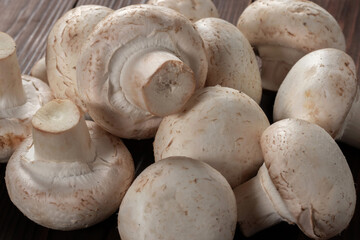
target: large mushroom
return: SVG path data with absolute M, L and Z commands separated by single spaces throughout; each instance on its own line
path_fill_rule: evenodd
M 351 57 L 341 50 L 333 49 L 322 49 L 310 53 L 299 60 L 292 68 L 282 83 L 276 96 L 274 107 L 274 120 L 276 121 L 287 118 L 296 118 L 305 120 L 317 124 L 326 130 L 333 138 L 338 139 L 356 147 L 360 148 L 360 125 L 359 127 L 360 115 L 359 84 L 356 75 L 356 67 Z
M 154 144 L 154 149 L 155 161 L 172 156 L 184 156 L 205 162 L 223 174 L 232 187 L 236 187 L 243 182 L 254 176 L 263 162 L 262 152 L 260 146 L 260 138 L 263 131 L 269 126 L 269 122 L 266 116 L 258 104 L 245 94 L 230 88 L 216 86 L 214 87 L 207 87 L 195 93 L 182 112 L 165 117 L 162 121 L 155 137 Z
M 130 6 L 120 9 L 109 15 L 99 22 L 89 36 L 82 50 L 81 56 L 77 66 L 77 79 L 80 94 L 85 103 L 92 119 L 109 132 L 120 137 L 140 139 L 154 136 L 162 117 L 181 110 L 195 90 L 204 86 L 207 72 L 207 62 L 202 40 L 190 21 L 184 16 L 168 8 L 145 4 Z
M 118 217 L 118 228 L 122 240 L 168 239 L 177 240 L 188 240 L 192 239 L 201 240 L 233 240 L 236 226 L 236 203 L 233 191 L 228 183 L 220 173 L 205 163 L 188 158 L 182 157 L 171 157 L 155 163 L 144 170 L 135 180 L 127 192 L 121 204 Z
M 346 228 L 350 222 L 354 213 L 356 202 L 356 195 L 353 178 L 345 157 L 336 143 L 326 131 L 317 125 L 299 119 L 287 119 L 275 123 L 265 130 L 261 138 L 261 145 L 264 155 L 264 164 L 260 169 L 257 176 L 234 189 L 238 208 L 238 220 L 241 229 L 245 236 L 250 236 L 261 230 L 283 221 L 297 225 L 308 237 L 315 239 L 328 239 L 338 234 Z
M 88 227 L 103 220 L 115 212 L 119 206 L 123 196 L 133 180 L 134 172 L 134 166 L 131 155 L 121 140 L 107 133 L 93 122 L 85 122 L 83 115 L 77 106 L 69 100 L 53 100 L 42 107 L 32 118 L 33 132 L 32 137 L 27 138 L 11 157 L 7 165 L 5 179 L 8 192 L 10 199 L 23 214 L 38 224 L 49 228 L 61 230 L 70 230 Z
M 251 43 L 257 50 L 262 61 L 262 87 L 269 90 L 277 91 L 281 83 L 292 66 L 295 63 L 303 56 L 308 53 L 315 50 L 325 48 L 336 48 L 345 51 L 346 45 L 344 36 L 341 28 L 333 16 L 324 9 L 311 1 L 297 0 L 257 0 L 248 6 L 241 15 L 238 21 L 237 26 Z
M 219 85 L 236 89 L 246 94 L 252 98 L 258 103 L 260 103 L 262 92 L 260 73 L 255 54 L 249 42 L 241 32 L 232 24 L 224 20 L 217 18 L 204 18 L 194 23 L 195 27 L 200 34 L 204 42 L 206 52 L 208 61 L 208 71 L 206 83 L 207 86 L 212 86 Z
M 11 155 L 18 146 L 31 132 L 31 120 L 36 111 L 44 104 L 52 99 L 52 94 L 48 86 L 40 80 L 30 76 L 22 75 L 19 66 L 16 54 L 16 46 L 14 40 L 8 35 L 6 33 L 0 32 L 0 162 L 7 162 Z

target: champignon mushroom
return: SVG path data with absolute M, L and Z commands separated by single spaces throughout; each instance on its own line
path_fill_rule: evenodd
M 172 9 L 184 15 L 188 18 L 193 22 L 203 18 L 212 17 L 218 18 L 219 14 L 216 7 L 212 1 L 210 0 L 150 0 L 146 3 L 154 5 L 167 7 Z
M 130 6 L 120 9 L 109 15 L 97 24 L 85 43 L 77 68 L 77 76 L 79 91 L 93 120 L 109 132 L 120 137 L 140 139 L 153 137 L 162 117 L 181 110 L 195 90 L 204 86 L 207 72 L 207 61 L 202 39 L 188 19 L 175 11 L 168 8 L 144 4 Z
M 276 121 L 287 118 L 299 118 L 317 124 L 326 130 L 333 138 L 341 140 L 360 148 L 360 128 L 359 124 L 360 118 L 360 106 L 358 85 L 359 85 L 356 75 L 356 67 L 351 57 L 341 50 L 333 49 L 322 49 L 310 53 L 301 58 L 291 69 L 281 85 L 275 99 L 274 110 L 274 120 Z
M 261 230 L 271 226 L 281 221 L 285 221 L 291 224 L 296 224 L 309 237 L 315 239 L 328 239 L 338 234 L 347 227 L 354 213 L 356 201 L 356 194 L 352 175 L 346 160 L 339 147 L 327 132 L 317 125 L 299 119 L 287 119 L 275 123 L 265 130 L 261 138 L 261 145 L 264 155 L 264 164 L 260 169 L 256 177 L 234 189 L 238 208 L 238 220 L 241 229 L 245 236 L 249 236 Z
M 245 181 L 254 176 L 263 162 L 262 154 L 259 141 L 262 133 L 269 125 L 268 119 L 258 104 L 245 94 L 230 88 L 216 86 L 202 89 L 195 93 L 182 112 L 165 117 L 162 121 L 155 137 L 154 144 L 154 149 L 155 161 L 172 156 L 184 156 L 205 162 L 216 169 L 225 177 L 233 188 Z
M 307 53 L 318 49 L 327 48 L 336 48 L 345 51 L 346 46 L 345 39 L 340 26 L 334 18 L 327 11 L 311 1 L 297 0 L 258 0 L 249 5 L 241 15 L 238 21 L 237 26 L 253 46 L 257 49 L 262 61 L 262 87 L 269 90 L 277 91 L 281 83 L 294 63 Z
M 168 239 L 179 240 L 187 240 L 191 239 L 202 240 L 233 240 L 236 224 L 236 203 L 233 191 L 223 176 L 217 171 L 205 163 L 188 158 L 182 157 L 171 157 L 155 163 L 144 170 L 135 180 L 127 192 L 121 204 L 118 217 L 118 228 L 122 240 Z
M 72 9 L 67 12 L 59 19 L 57 21 L 50 32 L 47 41 L 46 63 L 47 69 L 47 75 L 50 87 L 54 93 L 55 97 L 61 99 L 69 99 L 74 102 L 86 112 L 86 107 L 79 97 L 76 76 L 76 67 L 82 46 L 90 33 L 98 22 L 113 11 L 112 9 L 102 6 L 94 5 L 83 5 Z
M 27 138 L 19 148 L 13 154 L 8 163 L 5 176 L 6 184 L 10 199 L 23 214 L 38 224 L 49 228 L 61 230 L 70 230 L 84 228 L 103 220 L 115 212 L 132 180 L 134 175 L 134 166 L 131 155 L 121 141 L 103 130 L 93 122 L 85 122 L 84 118 L 78 107 L 69 100 L 53 100 L 42 107 L 32 118 L 33 132 L 32 137 Z
M 46 61 L 44 56 L 37 61 L 35 63 L 31 69 L 30 76 L 37 78 L 48 84 L 47 76 Z
M 203 18 L 195 23 L 196 28 L 204 42 L 206 52 L 208 61 L 208 71 L 206 83 L 207 86 L 212 86 L 219 85 L 236 89 L 243 92 L 252 98 L 258 103 L 260 103 L 262 92 L 260 73 L 255 54 L 250 44 L 243 34 L 232 24 L 224 20 L 217 18 Z
M 16 54 L 16 46 L 14 40 L 8 35 L 6 33 L 0 32 L 0 162 L 7 162 L 12 153 L 18 146 L 31 132 L 31 119 L 34 113 L 44 104 L 52 99 L 52 94 L 48 86 L 38 79 L 21 74 Z

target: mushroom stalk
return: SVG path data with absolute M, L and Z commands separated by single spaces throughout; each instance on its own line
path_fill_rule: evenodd
M 0 33 L 0 96 L 0 109 L 5 109 L 14 107 L 22 105 L 26 102 L 26 96 L 23 88 L 22 83 L 21 73 L 16 54 L 16 46 L 14 40 L 8 35 L 4 33 Z
M 235 188 L 234 191 L 237 203 L 238 213 L 238 221 L 243 234 L 248 237 L 260 231 L 287 219 L 291 222 L 293 218 L 287 209 L 279 194 L 271 180 L 267 169 L 264 164 L 263 164 L 259 170 L 258 174 L 253 178 Z
M 145 50 L 131 56 L 125 64 L 121 74 L 122 83 L 121 83 L 123 91 L 127 99 L 133 104 L 157 116 L 165 116 L 180 111 L 195 90 L 196 82 L 194 78 L 194 74 L 190 67 L 173 54 L 163 50 Z
M 88 129 L 86 125 L 85 120 L 80 111 L 71 101 L 52 101 L 47 104 L 35 114 L 32 121 L 33 127 L 33 135 L 35 159 L 44 161 L 65 162 L 73 162 L 80 161 L 91 162 L 96 158 L 95 149 L 92 145 Z

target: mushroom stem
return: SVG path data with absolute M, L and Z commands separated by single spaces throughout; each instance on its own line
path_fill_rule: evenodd
M 84 117 L 76 105 L 69 100 L 53 100 L 42 107 L 34 116 L 32 120 L 33 130 L 33 136 L 35 156 L 35 160 L 61 162 L 74 162 L 79 161 L 92 162 L 95 158 L 95 149 L 92 145 L 88 129 L 86 125 Z
M 13 39 L 8 35 L 6 33 L 0 32 L 0 109 L 5 109 L 14 107 L 22 105 L 26 102 L 26 96 L 23 88 L 22 83 L 21 73 L 16 54 L 16 45 Z
M 293 218 L 287 209 L 279 194 L 271 180 L 266 166 L 263 164 L 259 170 L 258 174 L 253 178 L 235 188 L 234 191 L 237 203 L 238 213 L 238 223 L 243 234 L 248 237 L 260 231 L 276 224 L 284 220 L 292 222 Z
M 121 76 L 122 80 L 121 85 L 126 98 L 133 104 L 157 116 L 165 116 L 180 111 L 195 90 L 196 84 L 193 71 L 175 55 L 163 50 L 155 50 L 147 51 L 145 50 L 133 55 L 125 64 Z

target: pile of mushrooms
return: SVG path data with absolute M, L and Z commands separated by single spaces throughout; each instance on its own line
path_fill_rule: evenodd
M 119 209 L 118 227 L 122 240 L 168 239 L 233 239 L 237 222 L 246 237 L 282 221 L 297 225 L 311 239 L 326 239 L 341 233 L 349 224 L 355 211 L 356 193 L 350 169 L 334 138 L 360 148 L 360 106 L 359 85 L 353 60 L 345 52 L 345 40 L 339 25 L 329 13 L 314 3 L 302 0 L 258 0 L 248 6 L 238 20 L 237 27 L 219 18 L 216 8 L 210 0 L 151 0 L 146 4 L 134 5 L 115 10 L 95 5 L 86 5 L 72 9 L 57 21 L 48 37 L 46 56 L 33 67 L 31 75 L 41 77 L 45 82 L 29 77 L 21 77 L 15 53 L 15 42 L 4 33 L 0 34 L 0 162 L 9 159 L 5 179 L 10 199 L 21 212 L 36 223 L 53 229 L 70 230 L 88 227 L 107 218 Z M 134 179 L 134 163 L 131 155 L 119 137 L 131 139 L 153 138 L 154 162 Z M 259 105 L 263 88 L 278 91 L 274 107 L 274 124 L 270 122 Z M 87 113 L 93 121 L 84 121 Z M 34 96 L 33 89 L 44 95 Z M 5 124 L 11 126 L 4 133 Z M 53 93 L 57 99 L 50 101 Z

